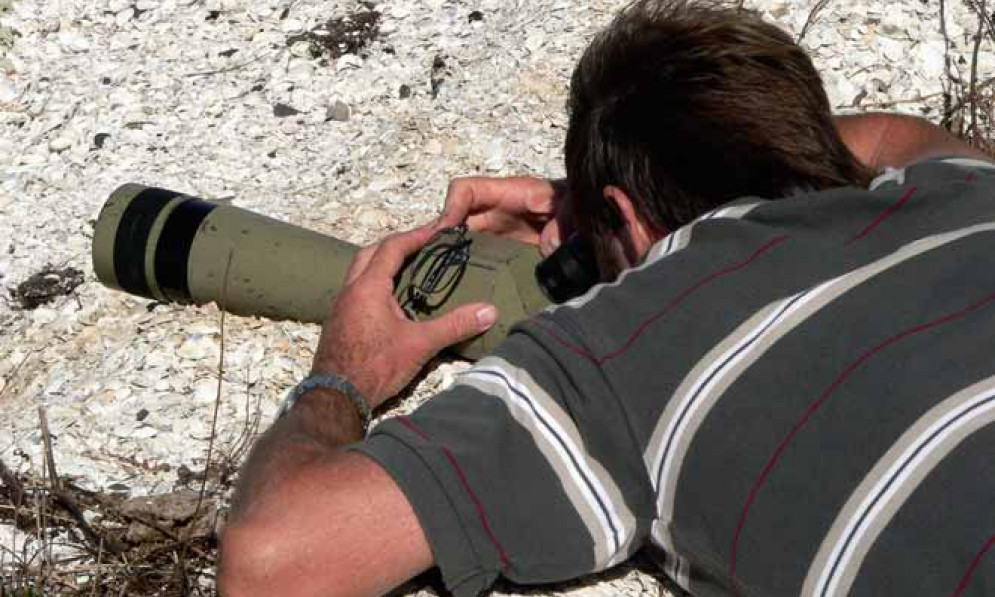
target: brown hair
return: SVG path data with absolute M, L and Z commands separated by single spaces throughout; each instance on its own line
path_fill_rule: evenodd
M 748 10 L 724 7 L 714 1 L 692 3 L 685 0 L 640 0 L 627 7 L 589 45 L 572 75 L 568 107 L 570 116 L 565 149 L 567 176 L 575 202 L 578 230 L 595 243 L 604 279 L 618 273 L 609 256 L 610 236 L 622 222 L 613 205 L 602 196 L 605 185 L 615 185 L 627 192 L 642 220 L 659 231 L 673 231 L 702 214 L 740 196 L 780 198 L 797 191 L 869 184 L 870 172 L 850 153 L 837 132 L 823 84 L 809 57 L 785 32 Z

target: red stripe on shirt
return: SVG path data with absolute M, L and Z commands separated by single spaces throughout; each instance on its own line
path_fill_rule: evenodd
M 995 536 L 992 536 L 973 559 L 969 566 L 956 590 L 952 593 L 951 597 L 961 597 L 967 589 L 973 576 L 987 552 L 995 545 Z
M 867 236 L 868 235 L 912 198 L 918 188 L 910 187 L 895 203 L 887 208 L 862 230 L 857 234 L 849 239 L 846 244 L 848 245 Z
M 498 552 L 504 571 L 511 565 L 506 552 L 491 527 L 483 505 L 472 488 L 467 478 L 457 460 L 450 450 L 443 445 L 438 446 L 455 471 L 464 489 L 474 505 L 483 528 L 488 537 Z M 433 443 L 429 436 L 419 428 L 405 416 L 400 416 L 395 419 L 413 432 L 426 442 Z
M 852 373 L 871 357 L 888 347 L 898 342 L 914 335 L 953 321 L 971 312 L 986 306 L 995 300 L 995 292 L 985 298 L 959 311 L 910 328 L 893 336 L 871 348 L 849 364 L 806 410 L 787 435 L 783 438 L 755 481 L 741 512 L 733 537 L 730 552 L 729 573 L 735 588 L 737 559 L 739 543 L 749 512 L 757 497 L 760 490 L 796 435 L 804 428 L 815 413 L 830 399 L 833 394 Z M 738 594 L 734 587 L 734 594 Z
M 635 342 L 652 324 L 674 309 L 695 292 L 713 281 L 747 267 L 759 257 L 782 242 L 790 238 L 788 234 L 768 241 L 758 248 L 745 260 L 717 271 L 703 278 L 680 293 L 665 306 L 642 321 L 620 347 L 600 357 L 595 356 L 585 349 L 562 338 L 551 328 L 537 319 L 533 322 L 546 332 L 556 341 L 575 354 L 589 361 L 598 366 L 625 353 Z

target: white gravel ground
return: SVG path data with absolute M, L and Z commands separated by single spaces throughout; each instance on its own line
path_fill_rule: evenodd
M 358 8 L 346 0 L 20 0 L 7 12 L 0 0 L 0 25 L 17 34 L 9 51 L 0 32 L 0 296 L 47 264 L 78 267 L 86 279 L 74 294 L 30 311 L 0 300 L 0 459 L 19 470 L 42 470 L 41 441 L 36 407 L 46 404 L 61 472 L 94 489 L 140 495 L 173 490 L 180 465 L 202 470 L 215 395 L 220 335 L 217 309 L 158 306 L 101 287 L 88 260 L 93 218 L 112 189 L 127 181 L 157 185 L 235 204 L 360 243 L 432 218 L 441 206 L 449 178 L 477 173 L 561 175 L 567 77 L 588 39 L 624 2 L 613 0 L 396 0 L 376 7 L 383 15 L 380 38 L 363 53 L 328 61 L 310 58 L 306 44 L 287 45 L 286 38 Z M 939 0 L 831 0 L 808 29 L 804 40 L 822 71 L 832 100 L 841 112 L 884 106 L 938 118 L 947 72 L 968 79 L 977 21 L 964 0 L 947 0 L 944 42 Z M 269 421 L 284 390 L 305 375 L 318 330 L 312 326 L 233 317 L 227 319 L 224 385 L 218 436 L 222 453 L 231 448 L 254 411 Z M 649 574 L 632 569 L 538 592 L 577 596 L 669 594 Z M 748 1 L 792 33 L 802 30 L 814 2 L 790 0 Z M 449 382 L 458 362 L 436 367 L 401 409 L 408 408 Z M 978 55 L 978 80 L 995 75 L 995 51 L 986 41 Z M 10 548 L 26 539 L 0 526 L 0 546 Z M 277 118 L 276 104 L 289 105 L 300 113 Z

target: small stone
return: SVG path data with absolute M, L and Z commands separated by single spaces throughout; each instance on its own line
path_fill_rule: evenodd
M 124 26 L 127 22 L 131 20 L 137 16 L 137 10 L 133 7 L 129 7 L 117 13 L 115 17 L 115 24 L 119 27 Z
M 4 103 L 13 102 L 18 96 L 18 92 L 13 82 L 4 75 L 0 74 L 0 103 Z
M 58 317 L 58 315 L 56 311 L 52 309 L 42 307 L 35 309 L 32 315 L 32 321 L 37 325 L 45 325 L 50 324 L 56 321 Z
M 299 33 L 305 30 L 305 24 L 301 21 L 296 19 L 287 19 L 282 22 L 281 26 L 281 30 L 285 33 Z
M 90 43 L 85 37 L 78 33 L 72 32 L 60 32 L 58 36 L 58 41 L 61 46 L 66 49 L 73 52 L 84 52 L 90 49 Z
M 212 339 L 201 336 L 196 336 L 186 339 L 181 346 L 177 349 L 176 354 L 181 357 L 188 360 L 201 360 L 209 356 L 213 351 L 215 345 Z
M 282 103 L 276 103 L 273 108 L 273 115 L 279 118 L 283 118 L 300 114 L 302 112 L 289 105 Z
M 49 148 L 51 152 L 59 153 L 68 149 L 72 146 L 72 139 L 64 135 L 60 135 L 53 139 L 49 143 Z
M 356 218 L 357 224 L 368 229 L 381 229 L 389 225 L 387 213 L 378 207 L 370 206 L 364 206 L 359 212 Z
M 484 16 L 482 12 L 478 10 L 473 10 L 468 16 L 468 22 L 472 23 L 476 22 L 480 22 L 484 20 Z
M 398 95 L 400 99 L 407 99 L 412 95 L 412 91 L 410 86 L 406 84 L 402 84 L 399 88 Z
M 214 402 L 217 397 L 217 384 L 214 380 L 206 379 L 199 380 L 194 386 L 192 399 L 195 403 L 202 404 L 209 404 Z
M 103 149 L 105 142 L 112 136 L 108 133 L 99 133 L 94 136 L 93 143 L 93 147 L 96 149 Z
M 130 435 L 131 438 L 140 439 L 148 439 L 158 436 L 158 431 L 154 427 L 148 426 L 143 425 L 133 431 Z
M 532 35 L 527 38 L 525 44 L 526 49 L 531 53 L 535 52 L 542 48 L 545 44 L 546 40 L 544 36 L 536 34 L 537 35 Z
M 485 166 L 488 171 L 498 171 L 503 169 L 505 165 L 504 149 L 502 139 L 498 138 L 494 138 L 488 146 L 488 154 L 485 162 Z
M 300 131 L 301 127 L 296 120 L 292 119 L 285 119 L 280 123 L 279 130 L 284 134 L 290 136 L 296 135 Z
M 331 105 L 329 106 L 326 112 L 325 121 L 335 121 L 344 122 L 349 120 L 351 112 L 350 107 L 342 101 L 336 101 Z
M 888 10 L 885 15 L 881 23 L 881 32 L 885 35 L 894 38 L 908 38 L 908 23 L 906 17 L 900 8 L 897 7 L 893 10 Z
M 143 408 L 136 413 L 136 420 L 140 422 L 145 420 L 148 416 L 149 415 L 149 411 L 147 409 Z
M 929 78 L 938 78 L 942 76 L 945 68 L 944 55 L 944 48 L 942 42 L 928 42 L 917 47 L 918 60 L 922 62 L 924 74 Z
M 336 60 L 336 70 L 340 71 L 350 69 L 357 69 L 363 67 L 363 60 L 361 57 L 354 54 L 344 54 Z

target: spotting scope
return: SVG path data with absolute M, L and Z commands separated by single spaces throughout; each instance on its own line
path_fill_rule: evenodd
M 92 250 L 93 267 L 99 280 L 105 285 L 157 301 L 199 305 L 214 302 L 228 313 L 321 324 L 358 249 L 356 245 L 228 204 L 215 203 L 173 191 L 127 183 L 112 193 L 96 221 Z M 411 319 L 432 318 L 465 303 L 483 301 L 497 305 L 501 318 L 487 333 L 452 348 L 456 354 L 474 360 L 492 350 L 506 336 L 512 324 L 586 288 L 592 281 L 582 279 L 576 257 L 542 260 L 535 246 L 458 227 L 445 230 L 407 263 L 395 282 L 397 300 Z

